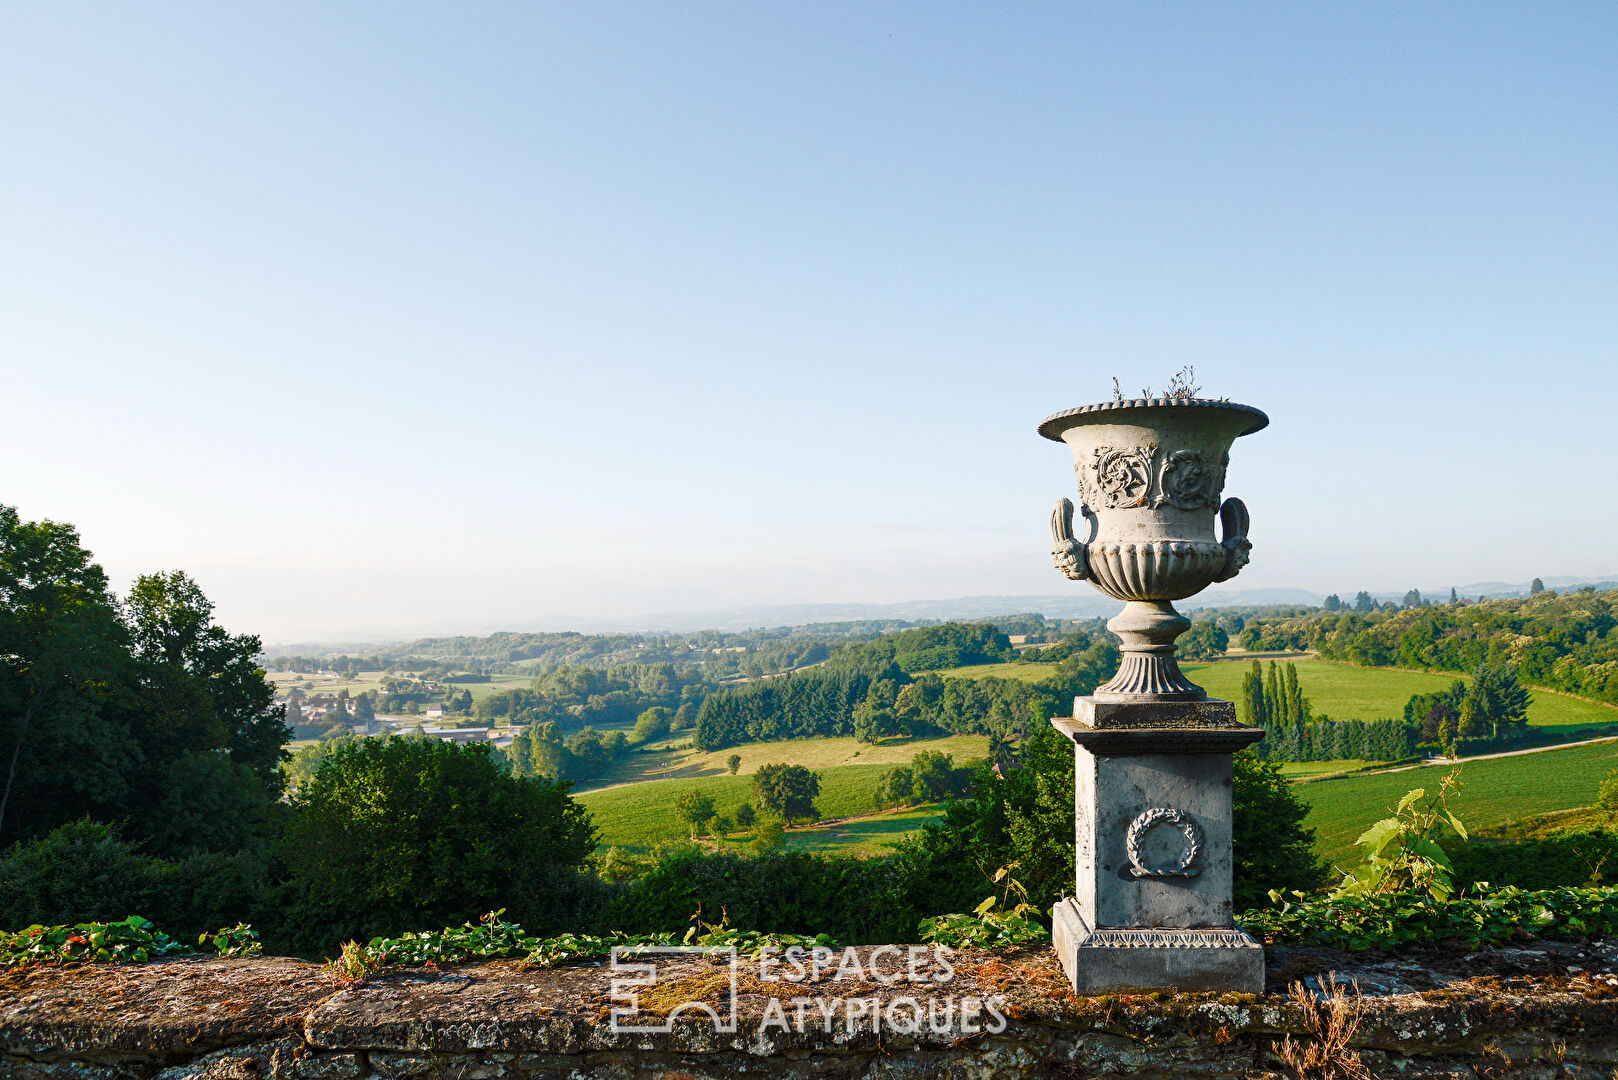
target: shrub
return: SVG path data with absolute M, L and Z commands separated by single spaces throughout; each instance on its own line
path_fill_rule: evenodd
M 1598 829 L 1587 832 L 1566 833 L 1543 838 L 1503 842 L 1477 841 L 1453 845 L 1449 851 L 1456 883 L 1464 889 L 1475 889 L 1478 883 L 1527 889 L 1547 889 L 1568 886 L 1593 885 L 1618 878 L 1618 835 Z
M 904 877 L 892 860 L 836 858 L 797 851 L 777 851 L 751 856 L 731 852 L 705 853 L 695 847 L 684 847 L 663 856 L 647 873 L 620 891 L 597 919 L 598 930 L 632 933 L 684 932 L 694 911 L 725 914 L 732 925 L 777 933 L 828 934 L 842 942 L 868 943 L 913 941 L 919 919 L 930 912 L 917 910 L 906 898 Z
M 1274 893 L 1278 908 L 1243 912 L 1237 922 L 1264 942 L 1315 944 L 1355 950 L 1396 948 L 1448 940 L 1474 946 L 1531 938 L 1579 938 L 1608 936 L 1618 931 L 1618 888 L 1563 888 L 1533 891 L 1504 887 L 1472 897 L 1437 899 L 1430 896 L 1394 893 L 1341 898 L 1309 898 L 1294 892 L 1288 899 Z
M 156 922 L 186 938 L 212 928 L 265 916 L 266 912 L 268 860 L 255 851 L 203 854 L 172 862 L 147 856 L 137 845 L 122 838 L 114 826 L 88 821 L 64 824 L 30 843 L 14 845 L 0 860 L 0 927 L 118 921 L 135 911 L 147 912 Z
M 160 861 L 140 855 L 135 846 L 121 838 L 113 826 L 84 820 L 62 825 L 31 843 L 15 845 L 0 861 L 0 927 L 103 922 L 125 918 L 132 910 L 149 909 L 166 868 Z
M 285 897 L 298 945 L 325 949 L 346 938 L 366 938 L 395 927 L 459 921 L 498 906 L 508 906 L 533 927 L 551 928 L 566 920 L 581 896 L 578 869 L 595 846 L 587 813 L 568 796 L 567 782 L 510 776 L 487 746 L 390 737 L 357 741 L 336 748 L 299 793 L 283 853 L 294 875 Z
M 1599 784 L 1596 806 L 1607 818 L 1611 823 L 1618 824 L 1618 769 L 1609 770 L 1608 776 Z
M 763 854 L 782 848 L 785 842 L 785 830 L 780 820 L 772 816 L 759 818 L 754 829 L 753 847 L 756 853 Z

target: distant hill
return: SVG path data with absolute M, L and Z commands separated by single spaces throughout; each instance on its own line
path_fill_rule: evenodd
M 1034 612 L 1053 619 L 1082 619 L 1113 616 L 1122 605 L 1086 586 L 1061 595 L 990 595 L 879 604 L 855 602 L 750 606 L 715 610 L 662 612 L 630 617 L 558 617 L 523 621 L 505 629 L 504 633 L 568 633 L 588 635 L 687 634 L 707 630 L 729 633 L 833 623 L 886 623 L 894 627 L 957 620 L 972 620 Z M 1188 613 L 1199 609 L 1322 604 L 1326 594 L 1297 588 L 1242 589 L 1216 586 L 1176 606 Z M 267 644 L 266 654 L 306 655 L 367 654 L 378 652 L 400 654 L 423 648 L 423 642 L 443 643 L 442 637 L 419 638 L 407 644 L 400 637 L 369 644 L 308 642 Z M 1528 596 L 1531 582 L 1475 582 L 1454 586 L 1462 598 L 1504 598 Z M 1599 589 L 1618 588 L 1618 580 L 1560 576 L 1541 579 L 1547 588 L 1560 590 L 1591 585 Z M 1424 597 L 1440 602 L 1447 599 L 1451 585 L 1419 589 Z M 1376 601 L 1400 602 L 1406 591 L 1371 591 Z M 1337 595 L 1350 602 L 1357 589 L 1345 587 Z

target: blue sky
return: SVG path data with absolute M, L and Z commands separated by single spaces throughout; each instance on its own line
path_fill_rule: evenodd
M 0 16 L 0 361 L 7 403 L 2 500 L 29 516 L 72 521 L 120 583 L 149 568 L 192 570 L 232 627 L 279 639 L 481 628 L 761 603 L 898 600 L 1076 590 L 1048 568 L 1047 508 L 1072 485 L 1066 450 L 1033 434 L 1043 415 L 1196 368 L 1207 391 L 1267 409 L 1273 426 L 1237 445 L 1227 487 L 1253 509 L 1255 553 L 1241 585 L 1346 591 L 1618 572 L 1613 406 L 1618 329 L 1618 9 L 1608 5 L 814 5 L 9 5 Z

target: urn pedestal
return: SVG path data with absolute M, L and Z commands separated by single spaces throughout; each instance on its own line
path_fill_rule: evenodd
M 1079 993 L 1155 987 L 1260 992 L 1264 985 L 1262 946 L 1234 925 L 1232 905 L 1232 753 L 1263 738 L 1264 731 L 1238 725 L 1232 703 L 1213 699 L 1184 676 L 1175 660 L 1175 639 L 1192 625 L 1172 604 L 1239 573 L 1249 560 L 1249 514 L 1240 499 L 1222 497 L 1231 446 L 1237 438 L 1268 425 L 1262 411 L 1226 401 L 1179 397 L 1123 400 L 1084 406 L 1047 417 L 1037 430 L 1071 449 L 1085 528 L 1075 533 L 1073 502 L 1060 499 L 1051 519 L 1055 568 L 1126 604 L 1108 626 L 1122 644 L 1119 672 L 1090 696 L 1075 699 L 1074 716 L 1051 721 L 1075 743 L 1076 892 L 1053 909 L 1053 942 L 1070 981 Z
M 1264 979 L 1263 947 L 1234 924 L 1232 905 L 1232 752 L 1263 738 L 1263 730 L 1238 725 L 1232 703 L 1211 699 L 1193 702 L 1112 703 L 1076 698 L 1073 718 L 1054 718 L 1052 724 L 1075 743 L 1075 893 L 1053 909 L 1053 945 L 1076 992 L 1097 993 L 1130 988 L 1172 987 L 1189 990 L 1262 992 Z

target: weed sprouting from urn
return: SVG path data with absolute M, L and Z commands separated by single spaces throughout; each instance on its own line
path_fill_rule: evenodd
M 1167 400 L 1192 400 L 1197 398 L 1202 389 L 1195 381 L 1194 366 L 1188 365 L 1172 375 L 1164 392 L 1157 396 L 1149 386 L 1142 389 L 1141 398 L 1148 400 L 1158 397 Z M 1113 376 L 1114 402 L 1120 402 L 1125 400 L 1118 378 Z

